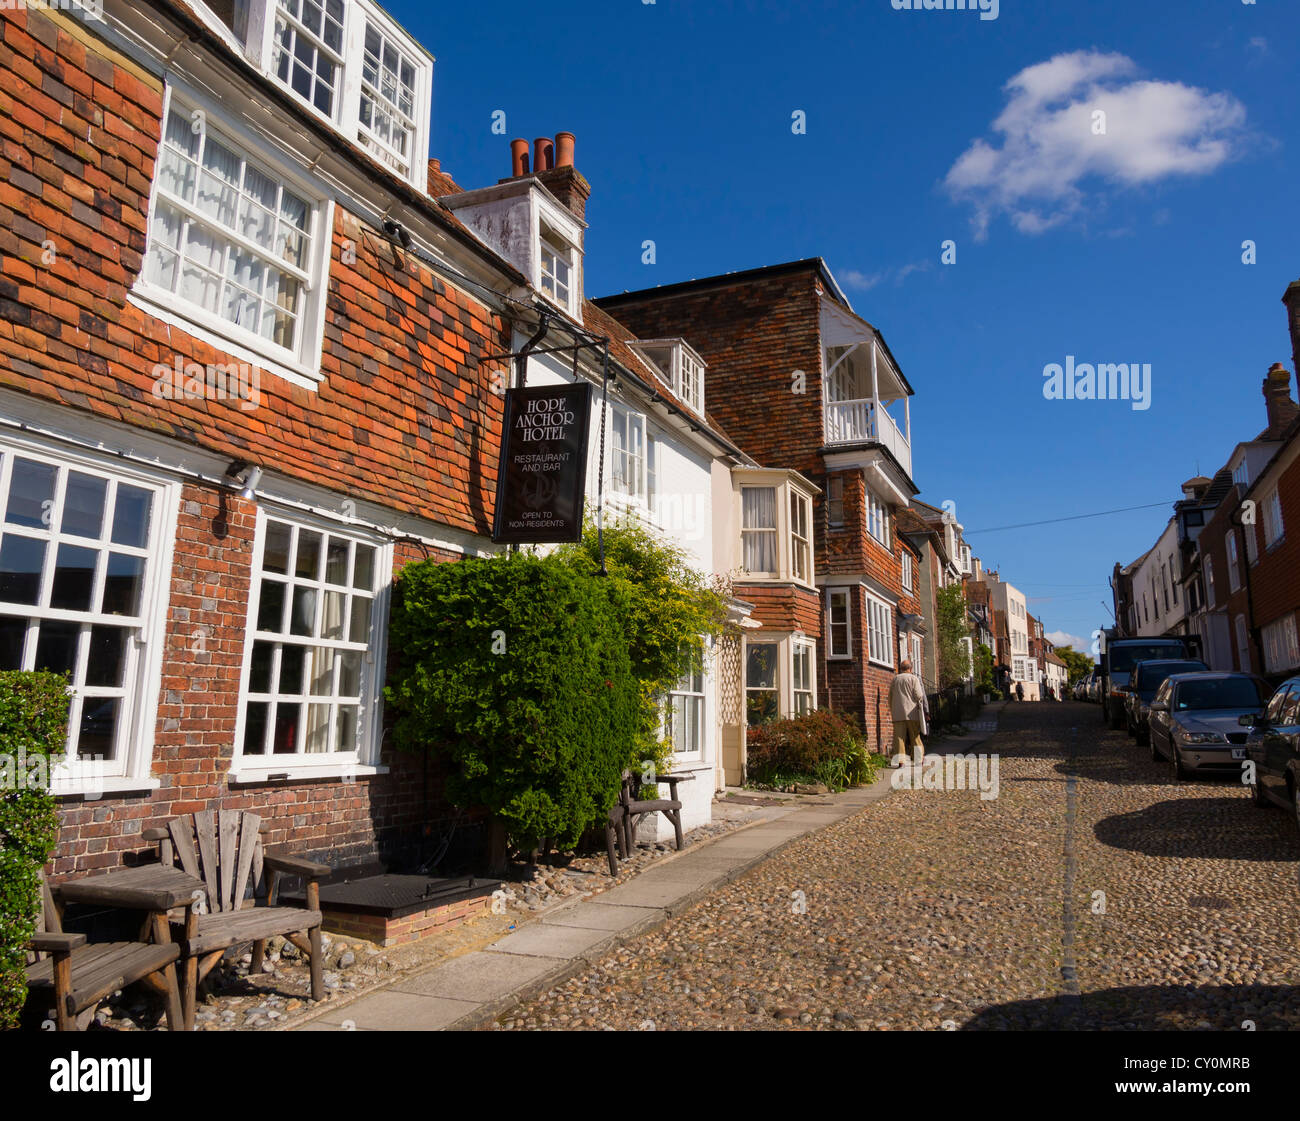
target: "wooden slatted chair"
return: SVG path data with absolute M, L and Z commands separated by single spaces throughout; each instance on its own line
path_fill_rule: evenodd
M 167 912 L 180 903 L 174 891 L 135 888 L 128 894 L 105 888 L 99 894 L 99 903 L 148 910 L 145 927 L 152 941 L 89 943 L 85 935 L 62 932 L 62 910 L 41 874 L 41 908 L 36 932 L 30 942 L 31 960 L 25 971 L 31 1001 L 53 1001 L 56 1028 L 60 1031 L 87 1027 L 100 1000 L 132 983 L 141 982 L 165 997 L 168 1030 L 179 1031 L 185 1025 L 176 969 L 181 947 L 171 941 Z
M 262 835 L 269 828 L 258 815 L 247 811 L 210 810 L 171 819 L 166 826 L 145 830 L 144 839 L 157 842 L 160 863 L 178 866 L 206 884 L 206 900 L 188 914 L 184 939 L 184 1012 L 187 1029 L 194 1023 L 197 988 L 230 947 L 249 942 L 253 943 L 251 973 L 261 972 L 267 938 L 285 936 L 309 958 L 313 1001 L 325 998 L 318 882 L 332 873 L 329 866 L 284 854 L 264 852 Z M 278 906 L 278 880 L 281 875 L 301 876 L 306 884 L 306 908 Z
M 679 851 L 685 846 L 681 819 L 682 803 L 677 793 L 678 784 L 685 781 L 693 781 L 695 776 L 691 774 L 682 775 L 668 774 L 655 776 L 655 785 L 662 782 L 670 785 L 671 797 L 667 799 L 642 799 L 638 797 L 641 785 L 632 771 L 624 771 L 619 801 L 609 812 L 606 828 L 606 840 L 607 854 L 611 875 L 617 875 L 618 867 L 615 855 L 615 841 L 622 859 L 627 860 L 633 852 L 637 825 L 645 817 L 657 812 L 664 814 L 674 827 L 676 847 Z

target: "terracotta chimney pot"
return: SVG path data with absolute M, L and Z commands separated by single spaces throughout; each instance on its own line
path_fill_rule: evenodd
M 528 174 L 528 161 L 529 145 L 527 139 L 518 138 L 511 141 L 512 167 L 512 176 L 516 178 Z
M 555 138 L 555 167 L 560 168 L 574 166 L 575 135 L 570 132 L 558 132 Z
M 534 151 L 533 170 L 534 174 L 542 171 L 549 170 L 553 167 L 554 143 L 550 137 L 535 138 L 534 145 Z

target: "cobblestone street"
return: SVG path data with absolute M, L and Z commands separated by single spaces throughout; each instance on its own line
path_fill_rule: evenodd
M 1296 949 L 1300 942 L 1299 838 L 1286 813 L 1254 808 L 1245 788 L 1232 782 L 1202 779 L 1179 782 L 1123 733 L 1104 730 L 1096 705 L 1007 704 L 996 735 L 975 750 L 1000 756 L 1000 795 L 983 801 L 977 791 L 900 790 L 852 817 L 802 839 L 651 934 L 612 953 L 588 971 L 502 1017 L 498 1028 L 717 1028 L 956 1029 L 1149 1028 L 1262 1030 L 1300 1027 Z

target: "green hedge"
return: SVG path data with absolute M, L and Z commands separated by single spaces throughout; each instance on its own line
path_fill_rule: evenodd
M 521 848 L 551 837 L 562 847 L 573 847 L 590 824 L 602 821 L 618 795 L 622 770 L 638 764 L 644 732 L 643 693 L 632 669 L 624 621 L 628 611 L 616 581 L 579 571 L 556 556 L 540 558 L 524 553 L 448 563 L 419 562 L 404 568 L 396 584 L 390 636 L 397 657 L 384 694 L 397 716 L 392 733 L 399 748 L 432 751 L 450 763 L 447 794 L 456 804 L 489 809 Z
M 39 910 L 39 873 L 55 847 L 59 827 L 54 800 L 48 789 L 50 757 L 61 757 L 66 744 L 69 698 L 66 679 L 61 675 L 4 671 L 0 673 L 0 911 L 0 1028 L 16 1027 L 26 998 L 25 964 L 26 950 Z

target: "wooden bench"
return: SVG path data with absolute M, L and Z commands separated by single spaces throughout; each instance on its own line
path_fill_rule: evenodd
M 674 826 L 676 847 L 679 851 L 685 846 L 681 818 L 682 803 L 676 793 L 679 783 L 695 780 L 694 774 L 674 774 L 656 775 L 654 784 L 667 783 L 670 787 L 670 799 L 641 799 L 637 797 L 641 783 L 631 771 L 624 771 L 619 800 L 609 812 L 606 827 L 606 847 L 611 876 L 618 874 L 618 865 L 615 848 L 625 861 L 633 852 L 636 828 L 640 821 L 653 813 L 663 813 Z
M 319 881 L 330 875 L 331 867 L 290 855 L 265 852 L 262 835 L 270 827 L 256 814 L 245 811 L 211 810 L 171 819 L 165 827 L 146 829 L 144 839 L 158 843 L 159 863 L 167 868 L 176 865 L 204 883 L 206 897 L 184 917 L 184 1013 L 186 1028 L 193 1028 L 197 988 L 231 946 L 252 942 L 251 974 L 262 970 L 266 939 L 283 935 L 309 958 L 312 1000 L 324 999 Z M 280 875 L 301 876 L 306 883 L 306 908 L 278 906 L 278 882 Z
M 41 907 L 37 931 L 29 943 L 34 958 L 25 968 L 31 1000 L 53 999 L 55 1023 L 59 1031 L 86 1027 L 96 1006 L 108 995 L 139 981 L 165 997 L 167 1026 L 172 1032 L 184 1029 L 185 1023 L 176 970 L 181 948 L 172 941 L 167 915 L 173 908 L 191 908 L 197 881 L 151 865 L 88 877 L 57 886 L 53 893 L 41 876 Z M 89 942 L 85 935 L 62 932 L 63 907 L 68 901 L 142 910 L 147 913 L 140 941 Z

